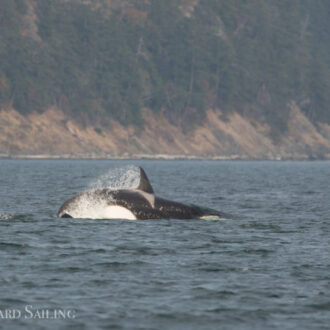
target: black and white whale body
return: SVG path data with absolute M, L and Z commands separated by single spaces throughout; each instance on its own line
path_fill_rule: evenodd
M 194 219 L 221 218 L 225 215 L 215 210 L 202 208 L 194 205 L 188 205 L 156 197 L 152 187 L 143 169 L 140 166 L 140 182 L 137 189 L 122 189 L 118 190 L 104 189 L 99 189 L 86 192 L 78 195 L 68 200 L 62 205 L 57 214 L 58 217 L 67 218 L 115 219 L 143 220 L 152 219 Z

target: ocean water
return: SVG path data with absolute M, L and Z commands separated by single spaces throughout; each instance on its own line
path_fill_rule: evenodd
M 330 329 L 330 162 L 272 162 L 176 161 L 44 160 L 17 160 L 1 159 L 0 164 L 0 329 L 265 329 Z M 118 220 L 57 219 L 56 211 L 66 199 L 93 186 L 134 183 L 135 177 L 121 174 L 137 165 L 145 169 L 157 195 L 179 201 L 197 204 L 231 214 L 232 219 L 215 221 L 195 220 L 164 220 L 140 221 Z

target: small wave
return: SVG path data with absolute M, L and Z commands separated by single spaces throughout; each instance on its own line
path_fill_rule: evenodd
M 28 247 L 28 245 L 23 243 L 24 244 L 9 242 L 0 242 L 0 248 L 3 249 L 7 248 L 22 249 L 26 249 L 24 248 Z
M 203 216 L 200 218 L 201 220 L 212 221 L 227 220 L 229 219 L 227 218 L 222 217 L 215 215 L 211 215 L 207 216 Z
M 308 305 L 308 307 L 312 308 L 316 310 L 325 311 L 329 311 L 330 309 L 330 302 L 326 301 L 328 302 L 321 303 L 317 303 Z
M 21 304 L 25 304 L 28 302 L 25 300 L 23 300 L 19 298 L 2 298 L 1 301 L 1 303 L 5 305 L 7 304 L 8 305 Z
M 94 266 L 99 266 L 109 268 L 123 267 L 130 266 L 137 266 L 148 265 L 149 263 L 144 261 L 138 260 L 133 260 L 128 262 L 120 261 L 108 261 L 96 263 L 95 262 Z
M 15 216 L 11 214 L 0 214 L 0 220 L 8 220 L 13 218 Z

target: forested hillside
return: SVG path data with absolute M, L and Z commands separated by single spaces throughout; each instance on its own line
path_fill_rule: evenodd
M 330 2 L 326 0 L 286 0 L 280 1 L 260 0 L 70 0 L 0 0 L 0 107 L 15 109 L 24 115 L 37 111 L 41 113 L 54 106 L 73 118 L 85 123 L 109 117 L 125 125 L 131 124 L 143 127 L 146 119 L 142 117 L 142 109 L 147 108 L 156 113 L 162 112 L 169 122 L 181 127 L 186 131 L 203 123 L 208 109 L 221 109 L 225 118 L 235 111 L 244 117 L 253 118 L 271 127 L 271 135 L 274 140 L 287 129 L 290 102 L 295 101 L 310 121 L 330 123 Z

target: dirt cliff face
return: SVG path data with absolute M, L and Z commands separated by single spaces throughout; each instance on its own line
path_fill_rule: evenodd
M 209 110 L 205 121 L 192 131 L 185 133 L 179 128 L 170 123 L 164 116 L 153 114 L 149 109 L 144 109 L 143 114 L 145 122 L 143 129 L 131 126 L 125 127 L 110 119 L 103 127 L 84 126 L 72 120 L 59 109 L 52 108 L 41 114 L 34 113 L 27 116 L 23 116 L 13 109 L 0 110 L 0 155 L 5 156 L 22 156 L 27 155 L 36 156 L 89 157 L 200 157 L 226 159 L 330 159 L 330 126 L 326 124 L 313 125 L 293 102 L 290 108 L 290 115 L 288 123 L 288 129 L 281 138 L 279 143 L 275 144 L 270 136 L 270 129 L 267 125 L 245 118 L 237 113 L 233 113 L 224 120 L 220 110 Z

